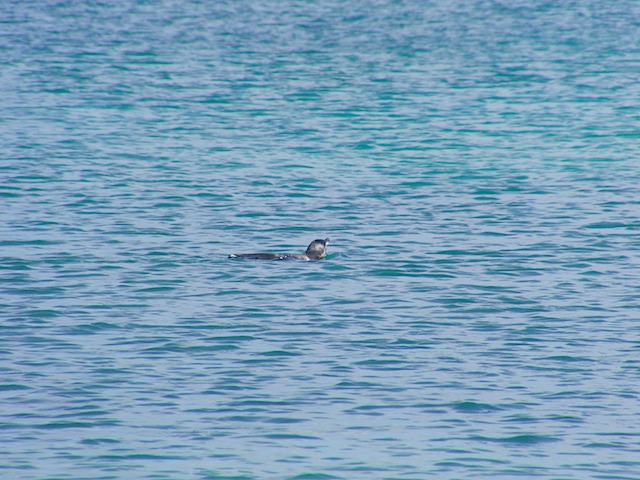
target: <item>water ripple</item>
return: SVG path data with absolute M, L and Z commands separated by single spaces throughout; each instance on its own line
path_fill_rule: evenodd
M 639 256 L 638 81 L 638 2 L 446 2 L 231 2 L 160 1 L 150 5 L 139 2 L 0 2 L 2 29 L 0 212 L 0 435 L 3 478 L 233 478 L 237 479 L 414 478 L 634 478 L 640 446 L 637 428 Z M 323 262 L 231 262 L 228 254 L 245 251 L 301 251 L 316 236 L 333 240 Z

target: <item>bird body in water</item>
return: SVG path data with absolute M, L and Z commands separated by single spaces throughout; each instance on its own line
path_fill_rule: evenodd
M 304 254 L 272 253 L 259 253 L 237 254 L 231 254 L 228 258 L 241 258 L 261 260 L 292 260 L 313 261 L 323 259 L 326 255 L 326 250 L 329 243 L 329 238 L 323 239 L 317 239 L 311 242 Z

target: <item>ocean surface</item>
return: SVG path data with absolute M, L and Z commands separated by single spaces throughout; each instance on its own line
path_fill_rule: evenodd
M 640 2 L 632 0 L 349 0 L 148 0 L 4 0 L 0 8 L 0 478 L 10 480 L 204 479 L 209 480 L 640 479 Z M 331 237 L 326 260 L 261 262 L 226 258 L 233 252 L 303 252 L 310 240 Z

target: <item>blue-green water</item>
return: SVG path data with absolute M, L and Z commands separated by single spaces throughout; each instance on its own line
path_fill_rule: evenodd
M 255 1 L 9 1 L 0 3 L 0 477 L 4 479 L 562 479 L 640 479 L 640 3 L 635 1 Z M 302 251 L 313 238 L 332 238 L 327 260 L 320 262 L 264 262 L 227 260 L 229 252 Z

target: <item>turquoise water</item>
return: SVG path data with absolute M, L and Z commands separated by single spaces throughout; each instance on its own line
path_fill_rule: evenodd
M 13 1 L 0 3 L 0 357 L 0 478 L 5 479 L 559 479 L 640 479 L 640 3 L 633 1 L 283 1 Z M 331 237 L 328 258 L 321 262 L 259 262 L 226 259 L 229 253 L 263 251 L 301 253 L 312 239 Z

